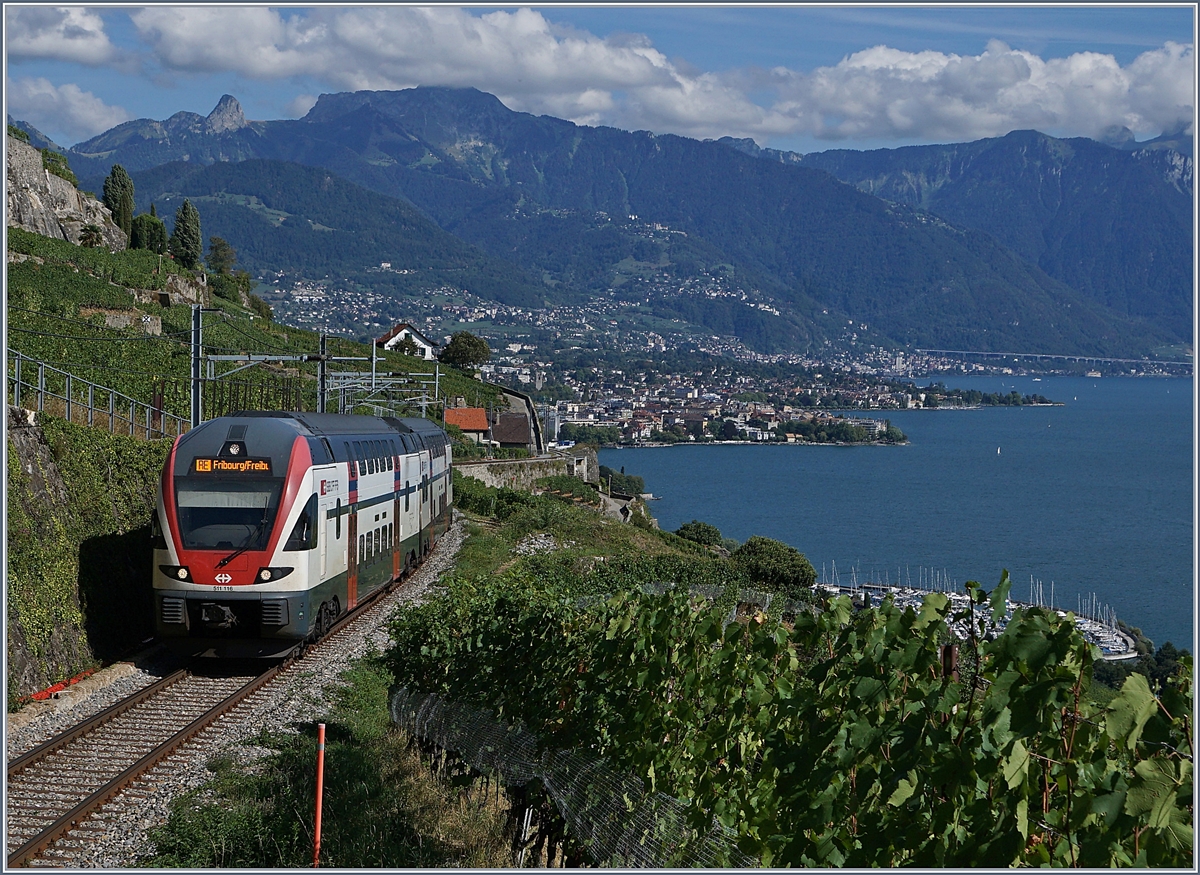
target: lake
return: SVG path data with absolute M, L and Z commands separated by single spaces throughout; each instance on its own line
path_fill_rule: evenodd
M 1007 567 L 1013 580 L 1012 598 L 1029 601 L 1031 577 L 1041 585 L 1045 601 L 1070 610 L 1093 596 L 1158 644 L 1168 641 L 1194 649 L 1193 384 L 1191 379 L 976 377 L 943 379 L 947 385 L 993 392 L 1039 393 L 1066 406 L 945 410 L 871 411 L 863 415 L 889 419 L 910 438 L 908 446 L 860 446 L 678 445 L 673 447 L 602 449 L 600 463 L 644 478 L 647 490 L 662 499 L 648 504 L 663 529 L 673 530 L 693 518 L 708 522 L 739 542 L 757 533 L 800 548 L 826 580 L 836 571 L 840 582 L 929 580 L 978 581 L 991 590 Z

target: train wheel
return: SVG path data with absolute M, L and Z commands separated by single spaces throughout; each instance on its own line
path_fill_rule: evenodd
M 319 609 L 316 630 L 317 640 L 319 641 L 325 637 L 329 629 L 329 611 L 327 603 L 322 603 Z
M 335 619 L 341 615 L 342 611 L 338 597 L 334 596 L 331 601 L 331 618 Z

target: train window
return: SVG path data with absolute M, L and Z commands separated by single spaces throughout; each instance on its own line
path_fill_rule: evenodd
M 283 481 L 279 479 L 248 480 L 240 482 L 183 477 L 176 480 L 176 502 L 181 540 L 185 549 L 263 550 L 267 545 L 278 508 Z
M 380 546 L 381 534 L 380 529 L 376 528 L 374 532 L 373 539 L 374 537 L 374 553 L 377 555 L 380 551 Z
M 355 468 L 357 476 L 361 477 L 365 473 L 365 469 L 361 461 L 362 457 L 362 450 L 360 442 L 354 440 L 353 445 L 353 458 L 355 462 Z
M 393 549 L 395 544 L 394 539 L 394 523 L 389 523 L 387 528 L 388 530 L 388 541 L 389 549 Z
M 297 551 L 314 549 L 317 544 L 317 495 L 313 494 L 308 500 L 283 548 L 286 551 Z
M 406 513 L 410 511 L 410 507 L 411 485 L 409 481 L 405 481 L 404 493 L 405 505 L 404 509 Z
M 385 450 L 387 453 L 387 469 L 390 471 L 394 470 L 394 464 L 395 448 L 392 441 L 388 440 L 386 443 Z
M 358 556 L 360 561 L 365 561 L 366 556 L 365 551 L 365 535 L 359 535 Z
M 336 514 L 335 521 L 335 539 L 340 541 L 341 535 L 341 507 L 342 505 L 340 497 L 336 500 L 336 506 L 335 510 Z

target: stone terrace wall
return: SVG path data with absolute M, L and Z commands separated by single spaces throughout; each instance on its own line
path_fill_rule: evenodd
M 490 487 L 504 487 L 530 490 L 536 480 L 543 477 L 566 474 L 571 474 L 593 484 L 598 483 L 598 465 L 596 451 L 587 446 L 560 452 L 552 456 L 529 459 L 456 462 L 455 466 L 464 475 L 480 480 Z

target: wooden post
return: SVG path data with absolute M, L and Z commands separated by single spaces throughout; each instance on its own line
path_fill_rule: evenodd
M 956 644 L 942 645 L 941 654 L 943 677 L 949 677 L 956 681 L 958 680 L 957 663 L 958 649 Z
M 319 860 L 321 837 L 322 807 L 323 795 L 323 775 L 325 748 L 325 723 L 320 723 L 318 729 L 315 817 L 313 863 L 314 868 L 319 867 Z

